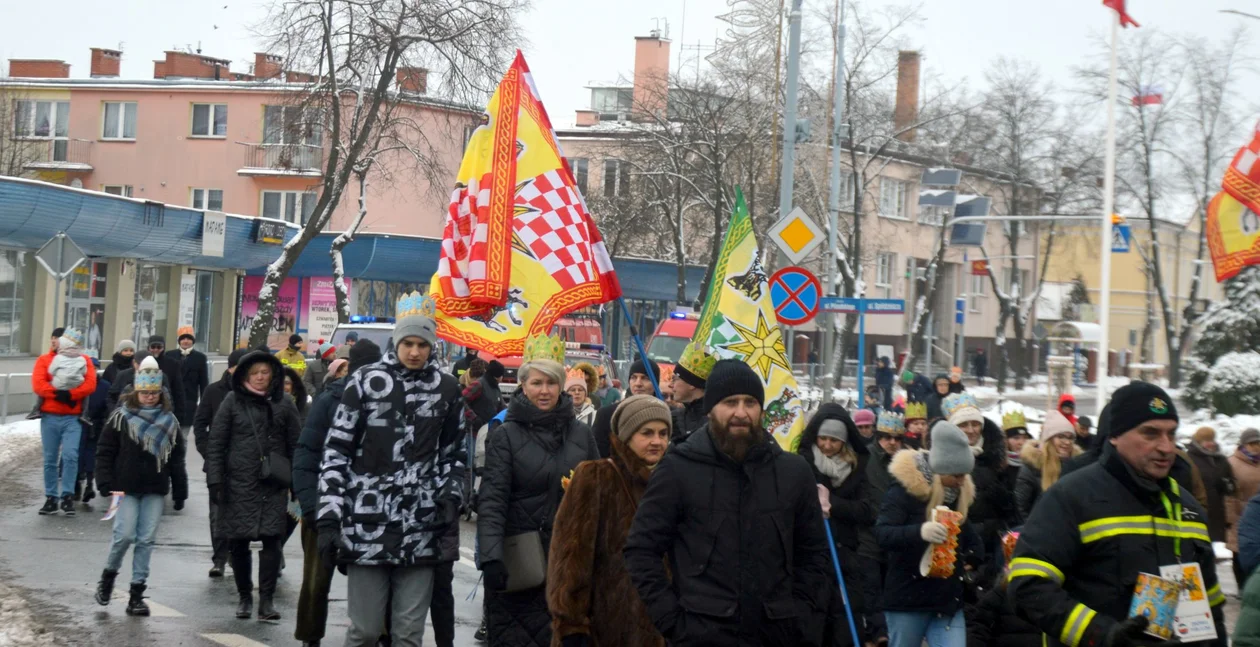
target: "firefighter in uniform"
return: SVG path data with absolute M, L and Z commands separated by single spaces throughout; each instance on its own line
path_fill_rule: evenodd
M 1148 623 L 1145 617 L 1128 618 L 1138 573 L 1161 574 L 1160 566 L 1199 564 L 1203 591 L 1209 603 L 1218 638 L 1197 644 L 1225 647 L 1224 601 L 1215 571 L 1215 557 L 1206 526 L 1206 513 L 1185 486 L 1168 475 L 1177 453 L 1174 441 L 1179 418 L 1170 396 L 1158 386 L 1136 381 L 1117 390 L 1102 417 L 1112 426 L 1099 460 L 1062 478 L 1039 498 L 1023 528 L 1010 567 L 1008 592 L 1020 616 L 1038 626 L 1045 634 L 1046 646 L 1114 647 L 1157 644 L 1161 641 L 1144 633 Z

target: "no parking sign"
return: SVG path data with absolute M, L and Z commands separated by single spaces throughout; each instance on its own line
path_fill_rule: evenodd
M 790 266 L 778 270 L 769 280 L 770 293 L 777 320 L 784 325 L 792 326 L 803 324 L 813 319 L 817 314 L 822 291 L 818 278 L 810 271 L 800 267 Z

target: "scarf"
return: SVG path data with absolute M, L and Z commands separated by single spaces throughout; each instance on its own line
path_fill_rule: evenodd
M 179 349 L 182 356 L 187 357 L 193 350 L 192 346 L 186 349 L 185 349 L 181 347 Z
M 1250 453 L 1244 448 L 1240 446 L 1236 450 L 1241 453 L 1245 456 L 1247 460 L 1254 464 L 1260 462 L 1260 455 L 1254 455 Z
M 973 456 L 978 457 L 982 455 L 984 451 L 984 439 L 982 434 L 976 444 L 971 446 L 970 447 Z
M 1022 461 L 1020 452 L 1016 452 L 1008 450 L 1007 453 L 1008 462 L 1008 466 L 1015 467 L 1022 467 Z
M 268 392 L 258 390 L 251 386 L 248 381 L 244 381 L 243 385 L 248 392 L 258 396 L 264 397 L 268 395 Z
M 133 442 L 140 446 L 143 450 L 156 458 L 158 471 L 162 471 L 173 448 L 175 434 L 179 432 L 179 425 L 174 415 L 160 407 L 144 407 L 138 410 L 133 410 L 126 406 L 120 406 L 111 417 L 117 428 L 121 423 L 125 423 L 128 435 Z
M 814 463 L 819 472 L 830 479 L 833 487 L 841 486 L 853 470 L 853 465 L 842 458 L 837 454 L 831 457 L 826 457 L 818 447 L 812 447 Z
M 934 473 L 932 472 L 929 461 L 929 455 L 928 451 L 920 451 L 916 457 L 916 464 L 920 472 L 926 479 L 931 484 L 935 485 Z M 960 492 L 960 488 L 947 488 L 942 486 L 944 497 L 944 504 L 952 506 L 958 499 Z

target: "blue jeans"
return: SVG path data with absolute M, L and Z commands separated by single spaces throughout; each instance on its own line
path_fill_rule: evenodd
M 966 625 L 963 611 L 959 610 L 952 617 L 930 612 L 884 612 L 888 630 L 889 647 L 920 647 L 925 638 L 929 647 L 966 647 Z
M 113 534 L 106 565 L 106 570 L 117 571 L 121 568 L 123 558 L 128 548 L 134 544 L 132 571 L 132 583 L 145 583 L 149 574 L 149 565 L 157 531 L 164 510 L 165 496 L 156 494 L 133 495 L 129 494 L 124 496 L 114 519 Z
M 40 418 L 41 436 L 43 451 L 43 469 L 45 496 L 55 497 L 72 495 L 78 474 L 78 462 L 82 429 L 78 416 L 72 415 L 53 415 L 44 413 Z M 58 474 L 59 468 L 59 458 L 61 463 L 60 479 Z M 58 481 L 60 481 L 60 492 L 58 492 Z

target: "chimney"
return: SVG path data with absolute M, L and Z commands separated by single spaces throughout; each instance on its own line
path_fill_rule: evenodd
M 658 115 L 663 114 L 667 106 L 668 78 L 670 54 L 670 41 L 660 37 L 659 32 L 654 30 L 649 36 L 635 38 L 636 42 L 633 82 L 633 103 L 632 112 L 640 114 L 640 118 L 654 114 Z
M 229 61 L 215 58 L 197 53 L 189 53 L 171 50 L 165 52 L 165 61 L 155 61 L 154 74 L 154 79 L 175 78 L 221 79 L 230 77 Z
M 9 59 L 9 76 L 15 78 L 69 78 L 70 65 L 61 60 L 33 59 Z
M 117 78 L 120 74 L 121 51 L 101 48 L 90 48 L 91 53 L 90 74 L 91 78 Z
M 279 77 L 282 73 L 282 59 L 278 56 L 265 53 L 256 53 L 253 73 L 255 78 L 259 80 L 266 80 Z
M 403 92 L 417 94 L 425 94 L 427 90 L 427 77 L 428 69 L 420 67 L 399 67 L 396 72 L 396 79 L 399 92 Z
M 917 122 L 918 116 L 921 58 L 917 51 L 899 51 L 897 85 L 894 114 L 894 130 L 900 132 Z M 900 134 L 897 139 L 907 142 L 914 142 L 916 138 L 916 131 L 912 129 Z
M 588 127 L 597 125 L 600 122 L 599 113 L 593 110 L 585 109 L 578 109 L 576 113 L 575 125 L 579 127 Z

